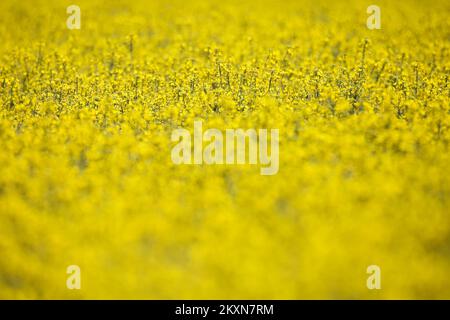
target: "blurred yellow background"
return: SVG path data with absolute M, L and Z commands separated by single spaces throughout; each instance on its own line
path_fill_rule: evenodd
M 450 227 L 449 218 L 450 170 L 449 5 L 448 1 L 307 1 L 97 1 L 0 1 L 0 298 L 7 299 L 218 299 L 369 299 L 450 298 Z M 179 127 L 192 129 L 194 119 L 202 119 L 205 128 L 280 128 L 280 170 L 276 176 L 262 176 L 254 165 L 174 165 L 170 160 L 172 130 Z M 70 264 L 81 267 L 81 290 L 66 289 L 66 269 Z M 368 30 L 366 8 L 373 3 L 381 8 L 381 30 Z M 368 290 L 366 268 L 374 264 L 381 267 L 381 290 Z M 68 30 L 66 8 L 74 3 L 81 8 L 81 29 Z

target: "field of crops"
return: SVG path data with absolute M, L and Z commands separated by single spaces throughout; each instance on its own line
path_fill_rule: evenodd
M 250 0 L 142 0 L 130 1 L 70 0 L 0 1 L 0 298 L 69 298 L 181 299 L 196 298 L 273 299 L 320 298 L 335 299 L 450 298 L 450 19 L 450 3 L 444 0 L 418 1 Z M 256 165 L 177 165 L 171 161 L 171 131 L 181 127 L 190 130 L 199 118 L 205 128 L 279 128 L 279 169 L 277 175 L 261 175 Z M 68 265 L 81 267 L 81 290 L 69 290 L 66 286 Z M 381 290 L 368 290 L 366 268 L 375 264 L 381 269 Z M 381 29 L 367 29 L 367 7 L 375 3 L 381 10 Z M 75 3 L 81 10 L 81 29 L 68 29 L 66 8 Z

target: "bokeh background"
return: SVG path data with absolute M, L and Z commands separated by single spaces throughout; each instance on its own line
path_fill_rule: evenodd
M 217 299 L 385 299 L 450 298 L 450 222 L 449 217 L 450 171 L 449 1 L 269 1 L 265 0 L 177 1 L 65 1 L 47 0 L 27 1 L 1 0 L 0 11 L 0 299 Z M 194 119 L 202 119 L 205 128 L 280 128 L 280 170 L 276 176 L 261 176 L 257 165 L 174 165 L 170 160 L 172 130 L 179 127 L 191 129 Z M 66 289 L 66 267 L 73 264 L 81 266 L 81 290 Z M 366 289 L 366 267 L 373 264 L 381 266 L 381 290 Z M 68 30 L 66 8 L 74 3 L 81 8 L 81 30 Z M 381 8 L 381 30 L 366 29 L 367 7 L 374 4 Z

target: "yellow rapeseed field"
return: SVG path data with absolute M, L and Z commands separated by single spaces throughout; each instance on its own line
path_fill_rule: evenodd
M 146 0 L 127 1 L 109 0 L 1 0 L 0 9 L 0 298 L 59 299 L 205 299 L 280 299 L 315 298 L 337 299 L 450 298 L 450 61 L 450 4 L 447 0 L 417 1 L 251 0 Z M 204 128 L 279 128 L 279 174 L 263 176 L 254 165 L 175 165 L 171 159 L 171 130 L 182 127 L 192 131 L 194 120 L 202 120 Z M 81 290 L 70 290 L 66 287 L 67 269 L 72 264 L 81 269 Z M 367 29 L 367 7 L 374 4 L 381 8 L 381 29 Z M 366 284 L 369 265 L 380 266 L 381 290 L 369 290 Z M 81 29 L 67 28 L 67 7 L 74 4 L 81 8 Z

